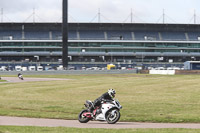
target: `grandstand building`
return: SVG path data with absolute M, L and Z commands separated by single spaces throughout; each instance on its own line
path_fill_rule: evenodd
M 69 63 L 77 63 L 75 62 L 84 63 L 90 62 L 101 63 L 124 63 L 151 62 L 164 62 L 169 63 L 175 62 L 181 63 L 192 60 L 200 60 L 200 25 L 196 24 L 164 24 L 132 23 L 70 23 L 68 35 L 69 37 Z M 20 62 L 24 61 L 31 62 L 35 62 L 56 63 L 62 59 L 62 27 L 61 23 L 0 23 L 0 62 Z

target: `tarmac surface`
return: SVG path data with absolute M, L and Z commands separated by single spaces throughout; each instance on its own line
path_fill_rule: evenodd
M 177 123 L 148 123 L 130 122 L 119 122 L 115 124 L 108 124 L 105 122 L 94 121 L 90 121 L 87 123 L 79 123 L 79 121 L 77 120 L 68 120 L 50 119 L 32 118 L 14 117 L 0 116 L 0 125 L 5 125 L 24 126 L 30 126 L 49 127 L 65 127 L 84 128 L 113 128 L 117 129 L 134 128 L 152 128 L 156 129 L 161 128 L 177 128 L 196 129 L 200 129 L 200 124 L 192 124 L 187 123 L 183 124 Z
M 17 76 L 15 77 L 1 77 L 2 80 L 6 80 L 7 82 L 0 82 L 1 83 L 8 83 L 8 82 L 13 83 L 22 82 L 26 82 L 41 81 L 48 81 L 63 80 L 69 80 L 69 79 L 55 78 L 34 78 L 24 77 L 24 80 L 19 79 Z

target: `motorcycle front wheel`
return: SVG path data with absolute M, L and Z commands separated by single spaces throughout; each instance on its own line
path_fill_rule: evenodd
M 115 124 L 120 118 L 120 113 L 118 109 L 112 109 L 114 110 L 110 110 L 107 114 L 106 120 L 108 124 Z
M 89 111 L 86 109 L 85 109 L 81 111 L 78 116 L 78 119 L 80 123 L 87 123 L 90 119 L 82 114 L 84 114 L 85 113 Z

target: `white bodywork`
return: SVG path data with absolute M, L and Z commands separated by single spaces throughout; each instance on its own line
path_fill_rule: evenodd
M 23 79 L 23 76 L 21 75 L 18 76 L 20 77 L 18 78 Z
M 96 116 L 96 120 L 106 121 L 106 117 L 105 116 L 107 112 L 108 111 L 113 108 L 116 108 L 120 110 L 122 107 L 118 101 L 116 100 L 113 101 L 109 103 L 103 103 L 101 107 L 101 110 L 102 112 Z

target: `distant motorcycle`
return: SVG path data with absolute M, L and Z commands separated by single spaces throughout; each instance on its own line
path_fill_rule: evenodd
M 23 75 L 19 75 L 18 78 L 22 80 L 24 80 Z
M 89 109 L 92 105 L 94 108 L 93 102 L 92 102 L 89 100 L 87 100 L 85 104 L 84 104 L 86 108 L 87 109 L 82 110 L 79 114 L 78 119 L 80 123 L 86 123 L 90 120 L 105 121 L 107 121 L 108 124 L 115 124 L 120 118 L 120 109 L 122 109 L 122 107 L 119 102 L 118 100 L 108 101 L 103 101 L 100 107 L 96 107 L 91 114 L 91 112 L 89 112 Z

